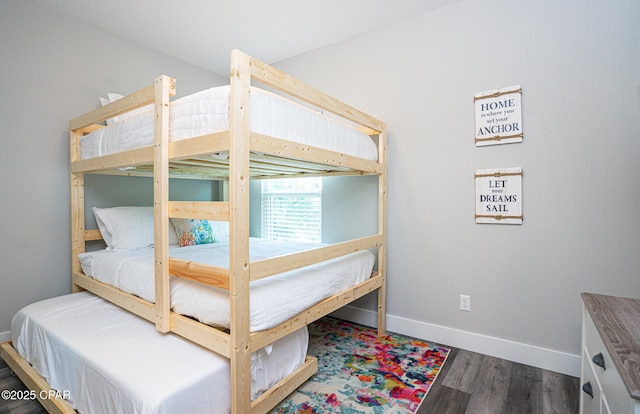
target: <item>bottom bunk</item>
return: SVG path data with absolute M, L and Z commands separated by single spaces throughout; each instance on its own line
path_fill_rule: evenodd
M 80 292 L 38 302 L 21 309 L 12 320 L 12 345 L 2 343 L 2 356 L 29 388 L 38 390 L 37 395 L 49 412 L 82 412 L 173 413 L 178 412 L 201 413 L 228 413 L 231 409 L 229 377 L 229 360 L 175 335 L 159 333 L 152 324 L 88 292 Z M 276 390 L 280 400 L 317 370 L 317 360 L 307 356 L 308 333 L 304 327 L 251 354 L 251 385 L 253 405 L 266 401 L 260 411 L 265 412 L 273 406 L 268 395 Z M 287 381 L 284 389 L 278 390 L 281 381 Z M 49 394 L 49 388 L 58 391 Z
M 375 255 L 366 249 L 354 253 L 250 282 L 250 331 L 255 332 L 273 328 L 289 320 L 322 300 L 349 289 L 371 277 L 375 260 Z M 79 257 L 84 274 L 96 280 L 138 297 L 150 303 L 155 301 L 154 253 L 153 246 L 134 250 L 103 250 L 81 253 Z M 230 328 L 229 291 L 191 280 L 172 276 L 170 284 L 170 299 L 172 311 L 189 317 L 211 326 L 221 328 Z M 187 263 L 194 263 L 228 269 L 230 244 L 228 238 L 222 238 L 218 242 L 183 247 L 169 245 L 169 254 L 171 258 L 183 260 Z M 277 241 L 251 237 L 250 242 L 250 259 L 253 262 L 325 246 L 319 243 Z

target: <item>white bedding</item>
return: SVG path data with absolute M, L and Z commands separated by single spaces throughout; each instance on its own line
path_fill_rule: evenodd
M 230 412 L 229 360 L 172 334 L 157 333 L 154 325 L 88 292 L 82 292 L 45 300 L 25 307 L 14 316 L 11 327 L 13 346 L 61 395 L 70 395 L 72 404 L 80 413 L 226 413 Z M 308 333 L 305 327 L 252 354 L 251 359 L 253 399 L 303 363 L 307 351 Z
M 368 135 L 358 130 L 273 93 L 252 86 L 250 105 L 250 129 L 254 132 L 343 153 L 371 160 L 377 160 L 377 147 Z M 170 105 L 170 140 L 178 140 L 228 130 L 229 126 L 229 85 L 209 89 L 172 101 Z M 153 108 L 145 112 L 96 131 L 81 138 L 81 159 L 97 157 L 145 146 L 153 145 Z
M 287 320 L 327 297 L 340 292 L 370 277 L 375 259 L 374 254 L 366 250 L 251 282 L 250 293 L 250 328 L 252 332 L 269 329 Z M 83 253 L 79 255 L 83 271 L 87 275 L 154 303 L 154 271 L 153 248 L 131 251 L 101 251 Z M 174 312 L 195 318 L 209 325 L 228 328 L 230 315 L 229 295 L 227 291 L 188 280 L 171 277 L 171 305 Z M 229 249 L 228 240 L 217 243 L 184 247 L 170 246 L 170 257 L 229 268 Z M 300 243 L 280 242 L 256 238 L 250 238 L 250 260 L 253 261 L 317 247 L 318 243 Z

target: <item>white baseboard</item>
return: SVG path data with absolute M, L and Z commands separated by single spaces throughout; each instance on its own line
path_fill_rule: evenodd
M 580 378 L 581 361 L 580 356 L 503 339 L 428 323 L 395 316 L 387 314 L 386 322 L 388 331 L 458 348 L 491 356 Z M 377 312 L 350 306 L 345 306 L 332 314 L 337 317 L 368 326 L 377 326 Z
M 7 342 L 11 340 L 10 333 L 10 331 L 5 331 L 7 332 L 0 332 L 0 343 L 5 342 Z

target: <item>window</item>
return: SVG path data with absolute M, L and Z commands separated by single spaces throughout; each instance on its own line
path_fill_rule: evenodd
M 322 177 L 313 178 L 295 178 L 262 180 L 261 184 L 262 206 L 262 238 L 277 240 L 311 241 L 321 242 L 321 223 Z

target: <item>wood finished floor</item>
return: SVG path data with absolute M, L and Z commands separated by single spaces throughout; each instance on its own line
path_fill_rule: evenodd
M 572 377 L 459 349 L 452 349 L 444 367 L 416 414 L 569 414 L 578 413 L 579 389 L 579 378 Z M 37 401 L 7 401 L 0 398 L 0 414 L 38 414 L 46 412 Z M 13 390 L 26 389 L 17 377 L 13 375 L 4 361 L 0 359 L 0 390 Z
M 579 413 L 579 378 L 573 377 L 459 349 L 452 350 L 442 370 L 416 414 L 570 414 Z
M 0 414 L 35 414 L 46 413 L 46 412 L 39 402 L 26 400 L 7 400 L 3 398 L 0 398 Z M 5 361 L 0 358 L 0 390 L 26 390 L 26 388 L 19 378 L 13 374 L 11 370 L 7 365 Z

